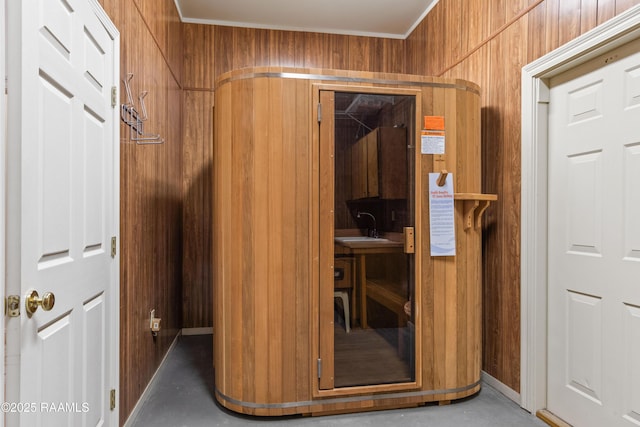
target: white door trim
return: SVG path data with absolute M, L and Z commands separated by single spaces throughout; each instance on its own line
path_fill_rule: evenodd
M 5 213 L 6 205 L 6 149 L 7 145 L 6 136 L 6 110 L 7 96 L 5 91 L 6 87 L 6 55 L 7 49 L 5 33 L 6 33 L 6 27 L 5 0 L 0 0 L 0 45 L 2 49 L 0 56 L 0 77 L 2 80 L 2 96 L 0 102 L 0 225 L 3 225 L 0 229 L 0 301 L 5 301 L 6 281 L 5 257 L 6 243 L 5 235 L 6 225 L 6 217 Z M 0 329 L 0 362 L 0 377 L 5 379 L 5 322 L 2 321 Z M 5 402 L 5 386 L 0 389 L 0 402 Z M 4 424 L 4 413 L 0 417 L 0 424 Z
M 114 84 L 116 88 L 115 105 L 112 112 L 113 134 L 113 186 L 113 235 L 116 239 L 116 254 L 113 265 L 113 270 L 109 306 L 109 312 L 107 316 L 111 324 L 110 335 L 106 338 L 109 342 L 110 355 L 108 355 L 110 363 L 109 369 L 110 377 L 106 380 L 111 389 L 116 390 L 115 405 L 110 420 L 112 426 L 119 426 L 119 398 L 120 394 L 119 383 L 120 339 L 119 335 L 120 327 L 120 233 L 120 107 L 120 32 L 104 10 L 98 0 L 88 0 L 92 9 L 112 39 L 115 47 L 113 54 L 113 75 L 115 79 Z
M 550 78 L 640 37 L 640 4 L 628 10 L 524 67 L 522 71 L 522 92 L 521 203 L 521 391 L 521 406 L 533 413 L 546 407 L 547 345 L 547 159 L 548 83 Z

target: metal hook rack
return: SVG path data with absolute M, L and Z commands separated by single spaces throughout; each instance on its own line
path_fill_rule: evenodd
M 144 122 L 148 120 L 148 115 L 144 99 L 149 92 L 146 91 L 141 92 L 138 98 L 140 105 L 141 113 L 135 107 L 131 91 L 130 82 L 133 77 L 133 73 L 128 73 L 127 78 L 123 80 L 127 97 L 127 102 L 121 105 L 121 118 L 129 127 L 129 139 L 141 145 L 146 144 L 164 144 L 164 139 L 158 134 L 146 134 L 144 131 Z

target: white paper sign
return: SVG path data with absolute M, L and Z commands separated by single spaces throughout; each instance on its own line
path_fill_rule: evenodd
M 445 135 L 421 135 L 421 154 L 445 154 Z
M 455 256 L 456 249 L 455 234 L 454 205 L 453 175 L 449 173 L 446 178 L 445 184 L 441 187 L 437 185 L 437 181 L 440 175 L 439 173 L 429 173 L 429 195 L 430 229 L 431 256 Z

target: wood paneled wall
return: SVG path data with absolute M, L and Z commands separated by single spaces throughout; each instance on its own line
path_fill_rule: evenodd
M 181 35 L 182 28 L 172 0 L 102 0 L 103 6 L 120 31 L 121 37 L 121 78 L 125 79 L 127 72 L 135 73 L 131 84 L 135 102 L 139 106 L 138 94 L 145 89 L 149 92 L 145 99 L 149 117 L 144 131 L 160 134 L 166 142 L 161 145 L 137 145 L 129 140 L 128 128 L 121 124 L 121 228 L 120 255 L 121 259 L 120 290 L 120 377 L 119 402 L 120 424 L 126 420 L 155 372 L 182 325 L 181 285 L 182 265 L 182 140 L 181 136 L 182 98 L 180 81 L 182 72 Z M 156 316 L 162 318 L 162 331 L 154 339 L 149 328 L 150 309 L 156 309 Z M 121 83 L 120 100 L 125 103 L 126 95 Z
M 484 312 L 483 369 L 487 372 L 516 391 L 520 389 L 520 189 L 521 68 L 525 65 L 640 2 L 635 0 L 441 0 L 406 41 L 407 73 L 422 74 L 466 79 L 478 83 L 482 91 L 483 192 L 499 194 L 498 202 L 492 205 L 486 213 L 483 250 Z
M 302 68 L 322 68 L 401 73 L 404 69 L 404 58 L 403 41 L 398 40 L 326 34 L 225 27 L 215 26 L 208 31 L 214 31 L 215 59 L 214 63 L 215 79 L 224 72 L 242 68 L 260 66 L 288 66 Z

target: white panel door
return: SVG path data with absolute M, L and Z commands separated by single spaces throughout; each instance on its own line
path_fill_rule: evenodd
M 549 127 L 548 320 L 548 409 L 572 425 L 583 427 L 596 426 L 640 426 L 640 52 L 640 41 L 635 41 L 552 79 L 550 83 Z
M 84 426 L 117 425 L 117 412 L 110 410 L 110 388 L 116 388 L 113 356 L 117 356 L 117 310 L 118 263 L 111 250 L 111 238 L 118 235 L 117 115 L 111 101 L 111 92 L 116 80 L 117 45 L 97 14 L 89 0 L 23 0 L 9 5 L 10 35 L 21 42 L 21 49 L 12 48 L 12 57 L 16 62 L 9 70 L 9 98 L 13 116 L 10 128 L 10 180 L 9 223 L 13 231 L 8 238 L 11 283 L 18 283 L 21 299 L 21 317 L 8 319 L 7 370 L 11 372 L 7 387 L 7 400 L 19 405 L 7 417 L 7 425 L 36 426 Z M 46 291 L 55 294 L 55 305 L 49 312 L 40 308 L 30 317 L 24 303 L 27 294 L 34 290 L 42 297 Z

